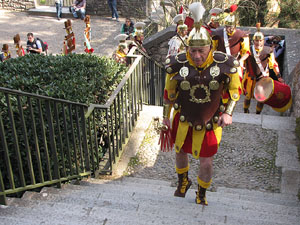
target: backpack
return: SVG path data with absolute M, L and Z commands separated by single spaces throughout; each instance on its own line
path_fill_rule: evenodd
M 43 42 L 40 38 L 37 37 L 36 39 L 40 41 L 42 48 L 42 50 L 43 52 L 48 50 L 48 43 L 47 42 Z

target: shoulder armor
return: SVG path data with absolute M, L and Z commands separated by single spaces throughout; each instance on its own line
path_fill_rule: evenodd
M 232 56 L 227 54 L 220 51 L 214 51 L 213 54 L 213 58 L 214 62 L 215 62 L 221 67 L 225 74 L 226 73 L 236 73 L 237 71 L 237 67 L 239 67 L 239 61 Z
M 219 38 L 217 37 L 223 38 L 223 29 L 225 28 L 221 27 L 223 28 L 219 28 L 212 30 L 211 35 L 213 40 L 215 40 Z
M 175 56 L 171 56 L 167 58 L 165 64 L 165 68 L 168 74 L 169 73 L 175 73 L 179 71 L 183 64 L 186 64 L 184 63 L 188 62 L 185 51 L 184 53 L 179 53 Z
M 264 46 L 263 51 L 265 54 L 270 54 L 274 51 L 273 50 L 272 48 L 268 46 Z
M 236 35 L 241 38 L 246 37 L 248 37 L 250 32 L 249 31 L 245 31 L 238 29 L 236 29 Z

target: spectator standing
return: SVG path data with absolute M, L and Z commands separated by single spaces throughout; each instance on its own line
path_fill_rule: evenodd
M 76 19 L 80 17 L 83 21 L 85 17 L 86 7 L 86 0 L 75 0 L 71 8 L 72 13 L 74 17 L 75 19 L 76 17 Z
M 55 0 L 56 10 L 57 15 L 57 19 L 60 20 L 62 17 L 62 8 L 63 0 Z
M 42 45 L 40 41 L 35 38 L 34 37 L 33 33 L 28 33 L 27 36 L 28 39 L 27 44 L 27 52 L 33 54 L 31 53 L 36 54 L 41 54 L 42 52 Z
M 108 4 L 110 9 L 112 12 L 112 21 L 115 17 L 117 19 L 115 20 L 119 22 L 119 18 L 117 10 L 117 1 L 115 0 L 108 0 Z
M 126 18 L 125 23 L 122 25 L 121 30 L 121 34 L 125 34 L 128 35 L 127 39 L 130 39 L 130 37 L 133 37 L 135 33 L 136 29 L 135 30 L 134 24 L 131 20 L 130 18 Z

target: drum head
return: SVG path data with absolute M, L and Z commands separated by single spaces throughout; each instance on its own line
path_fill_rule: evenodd
M 256 82 L 256 84 L 254 90 L 254 95 L 255 99 L 259 102 L 263 102 L 265 101 L 272 95 L 273 91 L 273 85 L 274 87 L 273 80 L 269 77 L 265 77 Z

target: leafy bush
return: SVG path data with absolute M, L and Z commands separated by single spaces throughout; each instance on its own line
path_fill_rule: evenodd
M 300 16 L 300 2 L 297 0 L 282 0 L 284 1 L 280 1 L 280 9 L 281 7 L 280 13 L 278 18 L 280 22 L 279 23 L 279 27 L 290 28 L 298 29 L 300 28 L 300 24 L 299 20 Z
M 22 57 L 10 59 L 0 64 L 0 86 L 32 93 L 83 103 L 96 103 L 103 104 L 118 84 L 126 70 L 125 66 L 117 63 L 113 60 L 106 57 L 99 57 L 87 54 L 72 54 L 65 56 L 49 56 L 34 54 Z
M 113 60 L 106 57 L 101 57 L 85 54 L 72 54 L 65 56 L 48 56 L 33 54 L 22 57 L 9 59 L 0 64 L 0 86 L 26 92 L 88 104 L 92 103 L 99 104 L 104 104 L 121 80 L 125 72 L 127 67 L 122 64 L 118 64 Z M 55 152 L 51 147 L 51 143 L 47 110 L 47 102 L 32 98 L 29 104 L 29 99 L 25 97 L 10 96 L 11 108 L 16 129 L 12 128 L 5 94 L 0 93 L 0 118 L 2 119 L 4 128 L 6 141 L 13 172 L 15 174 L 13 178 L 17 187 L 21 185 L 21 179 L 18 173 L 19 165 L 16 150 L 17 148 L 15 143 L 18 142 L 24 173 L 26 184 L 30 183 L 30 173 L 27 163 L 28 155 L 31 155 L 33 167 L 37 174 L 39 159 L 35 154 L 39 148 L 41 160 L 43 175 L 46 180 L 50 179 L 50 175 L 54 170 L 54 163 L 51 156 L 49 167 L 47 164 L 48 152 L 52 157 Z M 84 124 L 87 127 L 91 126 L 89 120 L 83 120 L 84 117 L 78 117 L 78 112 L 79 108 L 75 108 L 76 106 L 69 107 L 63 104 L 50 102 L 48 105 L 53 115 L 53 120 L 54 138 L 57 145 L 56 149 L 58 157 L 60 173 L 64 174 L 64 164 L 68 165 L 67 170 L 67 175 L 72 175 L 72 170 L 76 170 L 76 164 L 82 160 L 82 145 L 81 140 L 83 131 L 78 127 Z M 87 140 L 90 140 L 96 131 L 99 138 L 107 138 L 104 133 L 105 131 L 104 113 L 100 112 L 95 112 L 95 130 L 92 129 L 87 135 Z M 8 170 L 5 161 L 3 142 L 0 143 L 0 168 L 6 189 L 10 187 Z M 98 152 L 101 158 L 106 152 L 107 146 L 101 145 L 101 141 L 98 139 L 97 146 L 93 146 Z M 42 177 L 35 174 L 37 178 L 37 182 L 42 182 Z M 68 162 L 68 153 L 70 153 L 72 162 Z M 90 159 L 94 160 L 95 155 L 89 155 Z M 26 140 L 28 140 L 29 151 L 27 148 Z M 76 126 L 76 119 L 78 119 L 78 126 Z M 14 136 L 14 132 L 16 132 L 17 140 Z M 26 126 L 26 132 L 24 132 L 24 126 Z M 67 126 L 63 125 L 66 120 Z M 67 144 L 69 138 L 70 145 Z M 24 124 L 22 119 L 24 116 Z

